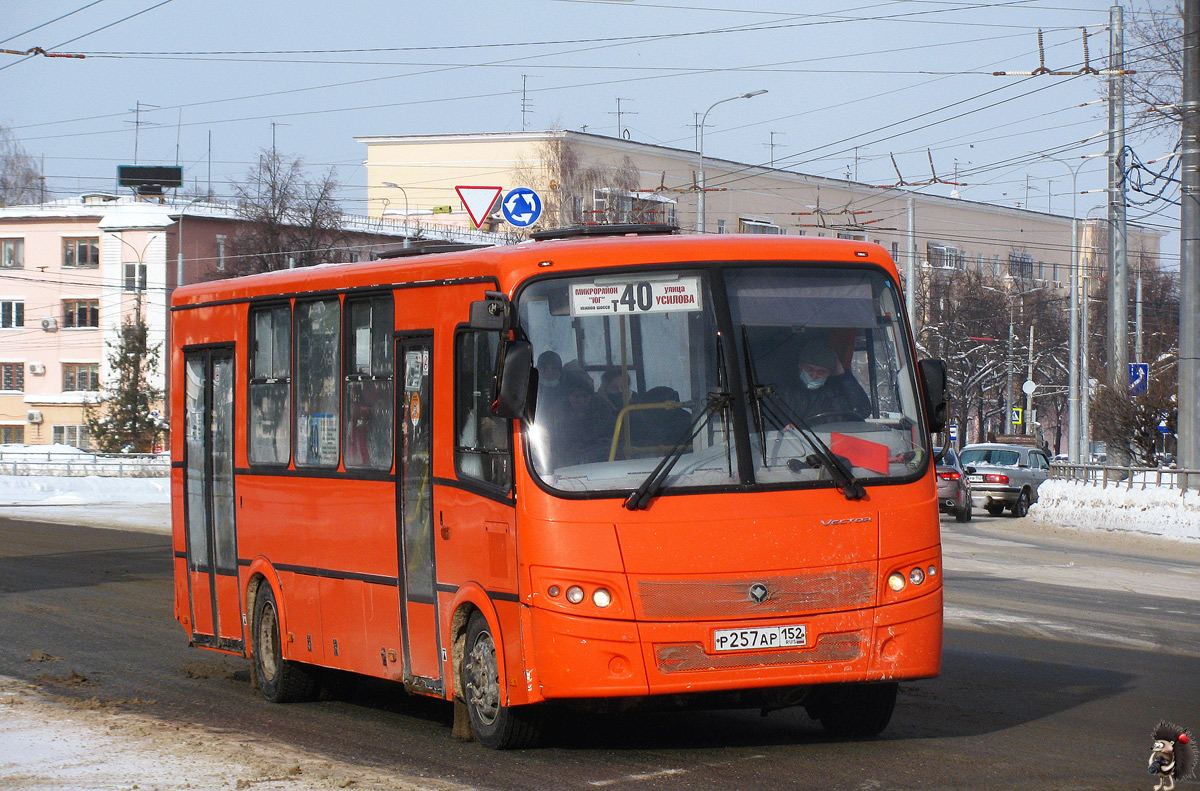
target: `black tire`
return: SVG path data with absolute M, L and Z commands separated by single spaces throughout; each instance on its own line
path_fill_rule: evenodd
M 1019 518 L 1023 517 L 1028 513 L 1029 507 L 1029 491 L 1023 490 L 1017 500 L 1011 505 L 1010 515 L 1015 518 Z
M 822 726 L 832 735 L 843 738 L 864 738 L 876 736 L 886 728 L 894 711 L 898 688 L 898 683 L 875 683 L 831 685 L 820 690 L 816 702 L 809 707 L 809 713 L 821 722 Z
M 270 701 L 276 703 L 298 702 L 315 700 L 320 690 L 315 670 L 298 663 L 283 659 L 278 607 L 270 586 L 264 583 L 259 589 L 255 603 L 251 636 L 253 648 L 253 659 L 262 694 Z
M 955 520 L 960 523 L 970 522 L 973 517 L 973 503 L 968 499 L 964 506 L 959 510 L 955 512 Z
M 1004 510 L 1004 505 L 999 503 L 993 504 L 990 503 L 985 506 L 985 510 L 992 516 L 1000 516 Z
M 475 611 L 468 621 L 464 651 L 461 660 L 462 696 L 465 702 L 474 736 L 481 745 L 490 749 L 520 749 L 535 745 L 540 740 L 543 711 L 538 705 L 510 707 L 502 703 L 496 646 L 487 621 L 481 612 Z

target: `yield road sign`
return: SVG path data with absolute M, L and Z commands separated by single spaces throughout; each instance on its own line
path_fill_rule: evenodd
M 1141 395 L 1146 393 L 1148 389 L 1149 372 L 1147 363 L 1128 363 L 1130 393 L 1133 395 Z
M 473 224 L 476 229 L 481 228 L 487 217 L 491 212 L 502 191 L 502 187 L 496 186 L 456 186 L 455 189 L 468 213 Z
M 502 208 L 504 216 L 507 222 L 517 227 L 527 227 L 532 225 L 539 219 L 542 212 L 542 201 L 539 195 L 532 189 L 525 187 L 518 187 L 511 190 L 502 201 Z

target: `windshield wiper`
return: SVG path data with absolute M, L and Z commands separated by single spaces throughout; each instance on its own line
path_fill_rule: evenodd
M 704 408 L 645 480 L 624 502 L 624 507 L 630 510 L 638 510 L 647 508 L 650 501 L 661 489 L 672 468 L 691 445 L 710 415 L 719 409 L 723 410 L 728 407 L 732 397 L 727 392 L 715 391 L 710 393 Z
M 808 443 L 814 452 L 805 461 L 811 467 L 823 467 L 829 472 L 835 483 L 846 499 L 853 501 L 863 499 L 866 495 L 865 487 L 853 474 L 851 466 L 829 448 L 807 422 L 802 419 L 771 386 L 762 386 L 760 390 L 762 398 L 769 396 L 774 399 L 768 406 L 777 409 Z M 772 417 L 778 426 L 785 427 L 784 422 L 774 413 Z M 789 469 L 794 469 L 793 465 L 789 463 Z M 766 456 L 764 452 L 764 465 Z
M 750 400 L 755 430 L 759 438 L 760 448 L 762 454 L 764 467 L 768 468 L 763 409 L 763 400 L 769 389 L 758 383 L 755 365 L 751 352 L 746 326 L 742 324 L 741 328 L 743 352 L 746 364 L 748 379 L 748 395 Z

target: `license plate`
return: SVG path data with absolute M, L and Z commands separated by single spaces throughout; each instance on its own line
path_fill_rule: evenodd
M 802 647 L 806 645 L 806 626 L 802 624 L 781 626 L 715 630 L 713 636 L 713 648 L 715 652 L 751 650 L 792 647 Z
M 969 475 L 968 480 L 975 482 L 984 482 L 984 475 Z

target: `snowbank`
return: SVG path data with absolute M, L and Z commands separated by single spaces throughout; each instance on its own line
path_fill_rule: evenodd
M 1103 488 L 1074 481 L 1048 480 L 1039 487 L 1039 501 L 1031 507 L 1029 515 L 1032 520 L 1064 527 L 1126 532 L 1159 536 L 1177 540 L 1200 541 L 1200 493 L 1189 491 L 1185 495 L 1178 489 L 1148 487 L 1144 490 L 1137 486 L 1131 489 L 1114 486 Z
M 123 478 L 91 476 L 67 478 L 48 476 L 0 475 L 0 505 L 61 505 L 170 503 L 170 480 L 166 478 Z

